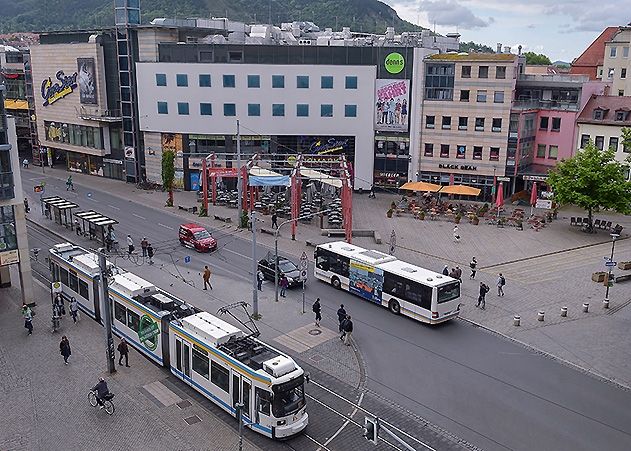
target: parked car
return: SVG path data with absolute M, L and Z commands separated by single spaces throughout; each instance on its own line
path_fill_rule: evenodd
M 217 241 L 208 230 L 201 226 L 193 223 L 182 224 L 179 229 L 179 241 L 184 246 L 194 249 L 199 252 L 207 252 L 217 250 Z
M 290 288 L 291 287 L 301 284 L 300 271 L 296 264 L 287 258 L 279 256 L 278 261 L 279 281 L 283 274 L 288 278 Z M 262 271 L 265 278 L 273 281 L 275 277 L 274 253 L 269 252 L 266 258 L 262 259 L 258 262 L 258 269 Z

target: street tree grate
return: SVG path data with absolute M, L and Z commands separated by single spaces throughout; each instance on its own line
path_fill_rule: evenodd
M 192 403 L 188 400 L 185 400 L 181 401 L 176 404 L 180 409 L 184 409 L 192 406 Z
M 196 415 L 191 416 L 183 419 L 188 425 L 192 425 L 201 422 L 201 418 L 200 418 Z
M 316 336 L 321 334 L 323 332 L 319 329 L 312 329 L 311 331 L 310 329 L 308 333 L 313 336 Z

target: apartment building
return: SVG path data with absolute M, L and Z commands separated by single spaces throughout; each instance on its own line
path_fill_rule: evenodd
M 611 38 L 605 44 L 603 68 L 603 73 L 602 78 L 612 83 L 611 95 L 622 96 L 631 96 L 631 26 L 618 27 L 618 28 Z

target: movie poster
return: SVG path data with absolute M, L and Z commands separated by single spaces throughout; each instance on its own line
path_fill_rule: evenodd
M 409 97 L 409 80 L 376 79 L 375 130 L 382 131 L 392 131 L 407 132 L 408 128 L 408 117 L 410 112 Z
M 95 105 L 98 104 L 97 97 L 97 92 L 95 68 L 95 63 L 94 58 L 77 58 L 78 74 L 78 82 L 80 94 L 80 104 L 91 104 Z

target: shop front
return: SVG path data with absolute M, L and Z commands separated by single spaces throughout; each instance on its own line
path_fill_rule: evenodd
M 393 136 L 379 135 L 375 137 L 374 162 L 373 185 L 379 188 L 385 188 L 396 189 L 404 183 L 408 181 L 408 173 L 410 161 L 409 150 L 409 137 L 405 136 Z

